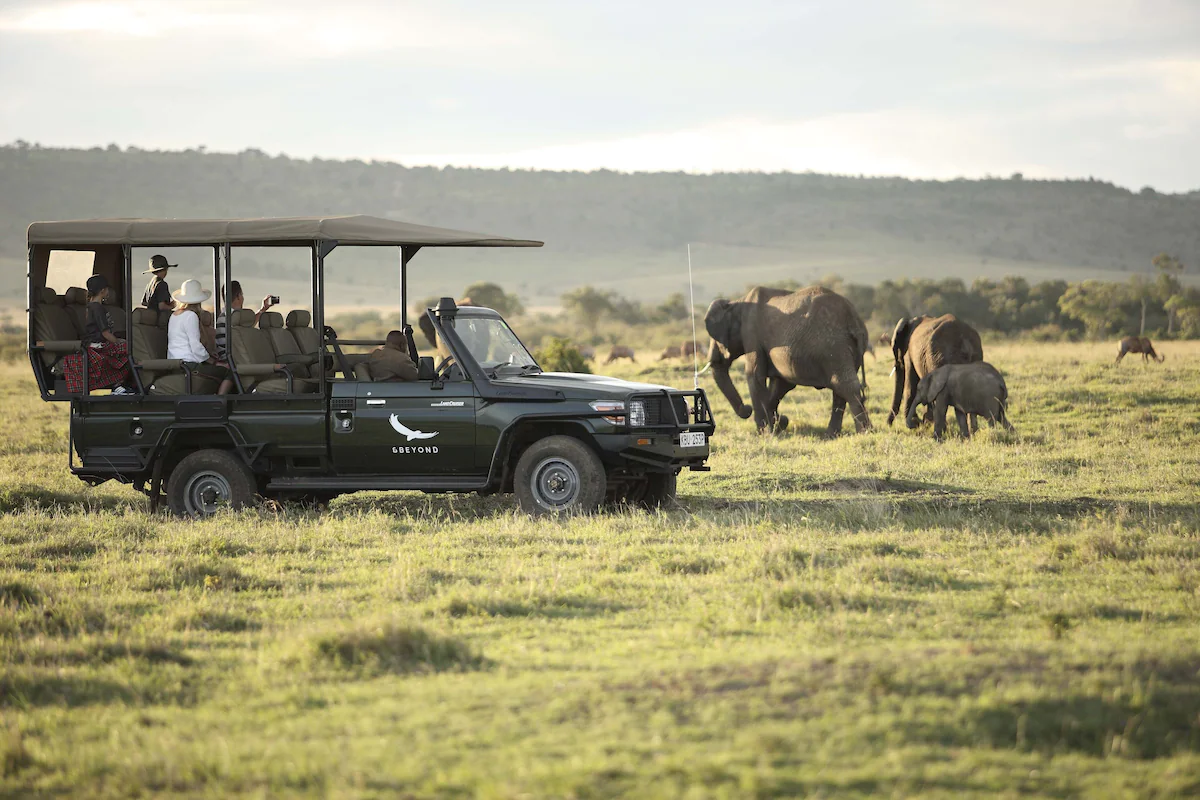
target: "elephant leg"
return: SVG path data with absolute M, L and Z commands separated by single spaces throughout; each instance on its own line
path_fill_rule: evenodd
M 964 439 L 971 439 L 971 431 L 968 422 L 968 414 L 962 409 L 955 407 L 955 416 L 961 435 Z
M 766 430 L 771 421 L 771 417 L 768 411 L 769 388 L 765 361 L 758 358 L 757 354 L 749 353 L 746 357 L 746 375 L 749 389 L 750 401 L 756 427 L 760 433 Z
M 915 366 L 911 362 L 911 360 L 906 360 L 906 368 L 905 373 L 906 387 L 904 395 L 904 417 L 907 418 L 914 403 L 918 385 L 920 379 L 916 372 Z
M 935 403 L 934 414 L 934 436 L 936 441 L 942 441 L 946 428 L 946 420 L 948 409 L 948 402 L 944 394 L 936 399 Z
M 836 389 L 833 393 L 831 417 L 827 431 L 827 436 L 832 437 L 837 436 L 841 432 L 845 408 L 847 404 L 847 400 L 839 395 Z
M 906 377 L 906 368 L 904 364 L 894 367 L 894 382 L 892 403 L 889 414 L 887 418 L 887 425 L 892 425 L 899 412 L 904 393 Z
M 779 377 L 774 377 L 768 380 L 767 408 L 772 428 L 776 433 L 787 429 L 789 422 L 788 416 L 778 414 L 778 407 L 784 396 L 793 389 L 795 385 Z
M 973 413 L 969 415 L 970 417 L 970 425 L 972 433 L 977 433 L 979 429 L 979 423 L 978 414 Z

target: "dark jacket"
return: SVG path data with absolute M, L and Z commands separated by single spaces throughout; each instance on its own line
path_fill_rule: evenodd
M 367 363 L 373 381 L 387 381 L 392 380 L 415 381 L 418 375 L 416 367 L 406 352 L 396 348 L 385 345 L 370 353 Z

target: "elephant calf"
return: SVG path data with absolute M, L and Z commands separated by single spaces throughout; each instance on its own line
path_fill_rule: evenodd
M 1008 395 L 1004 377 L 993 366 L 983 361 L 967 364 L 943 365 L 920 380 L 906 419 L 907 426 L 914 430 L 919 424 L 917 409 L 923 403 L 933 410 L 935 439 L 941 440 L 945 431 L 948 408 L 954 408 L 960 430 L 964 438 L 970 438 L 970 429 L 967 423 L 967 414 L 978 415 L 987 419 L 993 428 L 998 422 L 1010 431 L 1014 430 L 1006 415 Z

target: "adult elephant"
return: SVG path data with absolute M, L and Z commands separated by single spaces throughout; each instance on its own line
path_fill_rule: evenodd
M 935 318 L 921 316 L 899 319 L 892 335 L 891 343 L 895 364 L 893 371 L 894 379 L 894 390 L 891 408 L 887 421 L 890 427 L 899 413 L 902 397 L 905 403 L 903 416 L 907 417 L 913 403 L 919 381 L 939 367 L 948 364 L 965 364 L 983 361 L 983 350 L 979 334 L 974 328 L 950 314 Z
M 778 404 L 788 391 L 798 385 L 832 389 L 833 401 L 828 433 L 835 436 L 841 429 L 845 408 L 849 404 L 858 432 L 872 427 L 864 404 L 865 371 L 859 380 L 868 343 L 867 329 L 856 310 L 845 298 L 823 287 L 815 286 L 794 291 L 755 287 L 741 300 L 714 299 L 705 316 L 705 326 L 712 339 L 709 361 L 717 384 L 737 414 L 744 419 L 753 415 L 758 430 L 784 430 L 789 421 L 778 414 Z M 733 361 L 745 354 L 750 406 L 744 404 L 728 373 Z

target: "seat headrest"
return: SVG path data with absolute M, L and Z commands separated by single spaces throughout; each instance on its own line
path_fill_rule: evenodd
M 213 327 L 213 316 L 212 312 L 202 308 L 197 311 L 201 326 Z
M 170 318 L 174 315 L 172 311 L 158 311 L 158 320 L 157 324 L 161 327 L 165 328 L 169 327 Z
M 152 309 L 139 307 L 133 310 L 133 324 L 138 325 L 157 326 L 160 312 Z
M 85 289 L 78 287 L 69 287 L 64 293 L 63 298 L 67 304 L 73 304 L 86 305 L 87 299 L 87 294 Z
M 59 297 L 53 288 L 47 287 L 43 287 L 40 291 L 40 296 L 39 301 L 44 304 L 57 304 L 59 301 Z
M 283 328 L 283 317 L 279 312 L 265 311 L 260 315 L 259 322 L 260 329 L 275 328 Z
M 287 315 L 286 322 L 286 327 L 291 328 L 302 328 L 309 327 L 311 323 L 311 315 L 309 311 L 305 310 L 293 310 Z
M 255 312 L 249 309 L 235 309 L 232 314 L 232 322 L 235 327 L 253 327 L 255 323 Z

